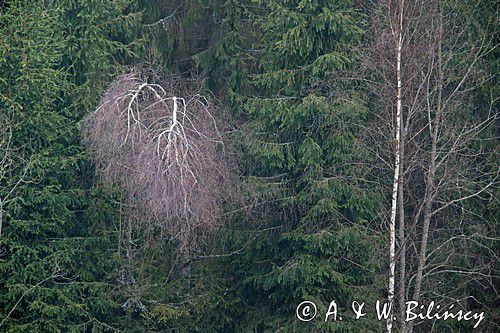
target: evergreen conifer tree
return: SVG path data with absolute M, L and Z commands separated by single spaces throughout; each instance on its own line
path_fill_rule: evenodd
M 255 47 L 254 56 L 258 70 L 254 77 L 255 94 L 246 97 L 245 110 L 249 121 L 244 132 L 250 135 L 240 141 L 249 157 L 245 163 L 245 171 L 252 189 L 264 204 L 259 206 L 257 219 L 262 219 L 260 228 L 272 230 L 255 235 L 254 231 L 246 231 L 252 239 L 249 251 L 237 259 L 237 280 L 242 281 L 237 295 L 254 310 L 247 313 L 245 327 L 253 327 L 258 330 L 277 329 L 284 331 L 359 331 L 374 323 L 369 321 L 325 323 L 324 316 L 331 300 L 344 305 L 360 296 L 368 302 L 376 297 L 377 265 L 370 254 L 376 248 L 377 238 L 370 230 L 368 222 L 375 217 L 377 205 L 377 188 L 368 189 L 367 184 L 369 177 L 361 162 L 368 159 L 357 141 L 361 127 L 366 115 L 361 89 L 337 79 L 356 64 L 355 46 L 360 42 L 362 35 L 362 16 L 349 1 L 276 1 L 255 2 L 261 7 L 252 14 L 256 24 L 255 32 L 260 38 Z M 304 300 L 313 301 L 318 304 L 318 319 L 313 322 L 301 323 L 296 320 L 295 307 Z

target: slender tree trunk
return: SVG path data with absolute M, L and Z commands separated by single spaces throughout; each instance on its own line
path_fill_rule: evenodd
M 401 172 L 399 182 L 400 180 L 401 185 L 398 192 L 399 216 L 399 227 L 398 231 L 399 247 L 399 285 L 398 292 L 399 314 L 400 319 L 399 323 L 400 329 L 400 333 L 405 333 L 407 329 L 406 323 L 403 319 L 405 316 L 406 290 L 406 248 L 405 225 L 404 198 L 404 189 L 402 185 L 404 182 L 404 171 L 403 169 L 404 153 L 405 131 L 403 130 L 401 134 L 401 147 L 400 158 L 401 162 L 400 164 Z
M 413 300 L 418 302 L 420 298 L 421 290 L 423 279 L 423 272 L 426 264 L 429 230 L 432 214 L 432 207 L 434 202 L 435 192 L 435 177 L 436 171 L 437 145 L 439 134 L 442 115 L 442 101 L 443 79 L 444 79 L 442 65 L 442 51 L 441 47 L 442 39 L 442 16 L 440 12 L 439 38 L 437 47 L 438 65 L 437 102 L 433 128 L 430 119 L 429 124 L 431 139 L 431 151 L 427 176 L 426 185 L 426 191 L 424 199 L 424 211 L 422 235 L 420 251 L 418 258 L 418 264 L 415 282 L 415 286 L 413 296 Z M 408 327 L 408 332 L 412 333 L 414 324 L 411 321 Z
M 427 178 L 424 214 L 422 236 L 420 251 L 418 257 L 418 265 L 413 296 L 413 300 L 418 302 L 420 295 L 423 276 L 423 271 L 426 263 L 429 229 L 432 212 L 432 208 L 435 186 L 434 180 L 435 174 L 436 148 L 436 141 L 438 126 L 435 126 L 434 131 L 432 136 L 433 138 L 431 155 L 429 163 L 429 168 Z M 410 322 L 408 333 L 413 331 L 413 322 Z
M 131 220 L 132 218 L 129 214 L 129 218 L 127 220 L 125 240 L 126 259 L 129 264 L 130 265 L 132 261 L 132 249 L 133 245 L 132 238 L 132 224 Z
M 125 262 L 123 282 L 124 282 L 126 286 L 131 286 L 135 284 L 134 282 L 133 269 L 132 270 L 133 264 L 133 249 L 132 230 L 133 226 L 132 225 L 132 214 L 129 213 L 128 216 L 125 227 L 124 243 L 125 255 Z
M 0 199 L 0 239 L 2 236 L 3 220 L 3 202 L 1 198 Z
M 397 87 L 396 100 L 397 98 L 395 129 L 395 147 L 394 151 L 395 155 L 395 164 L 393 181 L 392 198 L 390 224 L 390 242 L 389 265 L 388 301 L 391 307 L 390 315 L 387 319 L 386 327 L 388 333 L 392 333 L 393 321 L 393 305 L 395 285 L 395 275 L 396 257 L 395 253 L 396 241 L 396 230 L 395 226 L 396 222 L 397 207 L 401 157 L 400 155 L 401 149 L 401 144 L 400 140 L 402 120 L 402 99 L 401 76 L 401 57 L 403 38 L 403 10 L 404 0 L 402 0 L 400 4 L 400 11 L 397 44 L 396 67 Z

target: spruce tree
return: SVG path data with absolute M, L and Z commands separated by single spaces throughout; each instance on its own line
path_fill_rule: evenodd
M 82 1 L 36 1 L 30 2 L 11 0 L 0 5 L 0 103 L 2 130 L 1 135 L 1 168 L 0 195 L 2 199 L 2 234 L 0 238 L 0 330 L 8 332 L 66 332 L 94 330 L 112 331 L 121 308 L 112 297 L 112 290 L 104 269 L 113 270 L 109 255 L 112 238 L 102 233 L 102 225 L 112 218 L 109 200 L 103 200 L 104 191 L 91 189 L 92 175 L 86 155 L 79 142 L 79 122 L 82 116 L 93 108 L 111 75 L 116 72 L 118 61 L 128 56 L 129 40 L 136 35 L 132 27 L 140 16 L 127 14 L 129 2 L 110 3 Z
M 255 34 L 261 39 L 254 47 L 254 56 L 258 70 L 253 79 L 255 94 L 246 96 L 245 113 L 249 120 L 244 131 L 248 135 L 241 141 L 248 157 L 244 165 L 250 187 L 260 200 L 257 217 L 262 232 L 246 231 L 247 237 L 236 232 L 235 237 L 251 240 L 250 249 L 236 259 L 237 280 L 242 281 L 236 296 L 254 310 L 246 313 L 243 326 L 261 330 L 302 331 L 357 331 L 368 328 L 371 321 L 324 322 L 326 310 L 332 299 L 343 306 L 342 311 L 355 299 L 373 300 L 376 295 L 376 263 L 370 254 L 376 248 L 377 238 L 370 230 L 368 222 L 375 217 L 378 197 L 377 188 L 367 189 L 368 174 L 361 162 L 370 159 L 359 147 L 358 138 L 367 111 L 362 98 L 362 89 L 337 79 L 356 64 L 355 46 L 359 43 L 363 34 L 361 15 L 349 1 L 276 1 L 255 2 L 261 7 L 252 14 L 256 23 Z M 304 300 L 314 301 L 318 306 L 318 319 L 305 323 L 298 322 L 295 315 L 295 307 Z

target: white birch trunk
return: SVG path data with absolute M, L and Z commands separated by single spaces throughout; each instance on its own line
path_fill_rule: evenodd
M 403 10 L 404 0 L 401 0 L 399 11 L 400 10 L 398 31 L 397 46 L 396 72 L 397 82 L 397 90 L 396 97 L 397 101 L 396 110 L 395 133 L 395 146 L 394 150 L 395 156 L 395 162 L 393 182 L 392 197 L 390 223 L 389 227 L 390 231 L 390 242 L 389 265 L 388 299 L 391 309 L 389 317 L 387 319 L 386 328 L 388 333 L 392 333 L 393 323 L 393 316 L 394 308 L 393 304 L 395 292 L 395 288 L 396 244 L 396 219 L 400 170 L 400 162 L 401 141 L 402 109 L 401 57 L 403 38 Z

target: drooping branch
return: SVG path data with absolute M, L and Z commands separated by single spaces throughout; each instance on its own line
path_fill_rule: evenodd
M 197 235 L 215 226 L 220 215 L 220 206 L 227 183 L 227 169 L 224 157 L 224 142 L 220 128 L 221 114 L 209 99 L 189 89 L 177 78 L 171 77 L 161 82 L 147 83 L 139 71 L 133 71 L 117 78 L 102 98 L 100 106 L 86 121 L 83 128 L 84 137 L 94 152 L 99 175 L 106 181 L 124 189 L 127 194 L 130 206 L 134 208 L 132 214 L 136 223 L 152 231 L 157 230 L 180 242 L 184 248 L 193 247 Z

